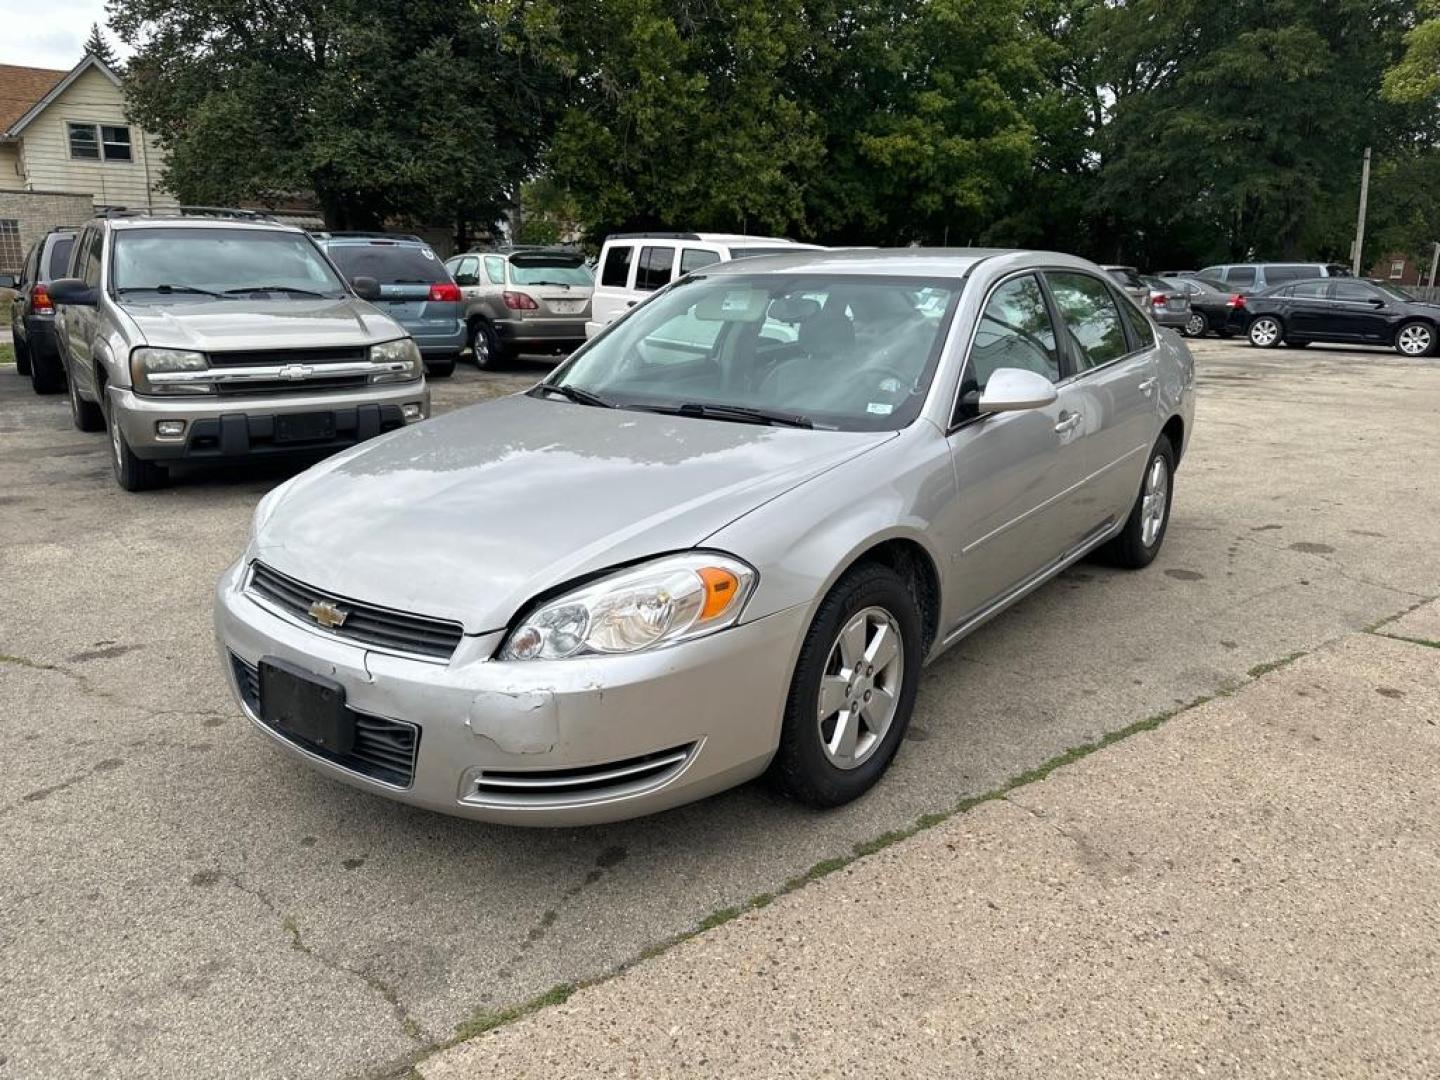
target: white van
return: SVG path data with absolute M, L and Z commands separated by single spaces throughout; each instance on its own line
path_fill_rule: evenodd
M 616 234 L 605 239 L 596 269 L 596 281 L 592 296 L 591 317 L 585 326 L 587 340 L 630 307 L 678 277 L 712 263 L 754 256 L 817 249 L 817 245 L 803 244 L 789 239 L 735 234 L 657 232 Z

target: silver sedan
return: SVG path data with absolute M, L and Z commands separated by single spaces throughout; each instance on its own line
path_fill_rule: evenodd
M 555 826 L 625 818 L 681 804 L 764 774 L 804 803 L 830 807 L 858 797 L 880 779 L 899 747 L 913 709 L 921 668 L 971 631 L 1090 551 L 1133 569 L 1152 562 L 1166 535 L 1174 475 L 1193 430 L 1193 361 L 1182 342 L 1157 330 L 1098 266 L 1069 256 L 1028 251 L 913 250 L 797 253 L 708 266 L 638 305 L 530 391 L 449 414 L 344 452 L 278 487 L 259 504 L 248 549 L 217 585 L 216 631 L 224 665 L 245 715 L 277 746 L 317 770 L 379 795 L 478 820 Z

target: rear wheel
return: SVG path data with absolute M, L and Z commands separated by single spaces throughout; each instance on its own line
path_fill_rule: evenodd
M 1188 337 L 1203 337 L 1209 328 L 1208 321 L 1204 313 L 1193 310 L 1184 327 L 1184 334 Z
M 912 589 L 901 574 L 881 564 L 863 564 L 845 575 L 822 601 L 803 644 L 789 691 L 779 747 L 770 768 L 770 777 L 793 798 L 819 808 L 837 806 L 857 798 L 876 783 L 889 766 L 909 724 L 923 658 L 921 620 Z
M 1140 490 L 1122 531 L 1102 549 L 1102 553 L 1111 564 L 1130 569 L 1142 569 L 1152 562 L 1161 548 L 1168 525 L 1173 486 L 1174 449 L 1168 437 L 1162 434 L 1154 446 L 1142 478 Z
M 1268 315 L 1262 315 L 1255 318 L 1250 324 L 1248 331 L 1248 338 L 1252 346 L 1260 348 L 1274 348 L 1281 342 L 1283 335 L 1283 328 L 1278 318 Z
M 1422 357 L 1431 355 L 1435 349 L 1436 336 L 1432 327 L 1425 322 L 1413 321 L 1401 326 L 1396 335 L 1394 346 L 1397 352 L 1408 357 Z
M 117 482 L 123 489 L 133 492 L 149 490 L 162 486 L 168 481 L 168 471 L 157 463 L 139 458 L 130 448 L 121 427 L 112 410 L 107 410 L 106 418 L 109 431 L 113 471 Z
M 454 374 L 456 359 L 452 356 L 441 360 L 425 360 L 426 375 L 435 378 L 447 378 Z
M 25 376 L 30 374 L 32 368 L 30 351 L 27 344 L 19 336 L 13 336 L 14 349 L 17 374 Z
M 70 409 L 74 425 L 78 430 L 86 432 L 97 432 L 105 429 L 105 419 L 101 408 L 95 403 L 86 400 L 79 395 L 73 378 L 67 378 Z
M 503 346 L 493 327 L 484 319 L 478 319 L 471 327 L 470 339 L 473 357 L 477 366 L 482 370 L 495 370 L 503 364 L 505 357 Z

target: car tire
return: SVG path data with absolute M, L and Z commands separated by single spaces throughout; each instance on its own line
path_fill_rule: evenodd
M 1168 527 L 1173 490 L 1175 451 L 1169 437 L 1162 434 L 1153 447 L 1141 480 L 1139 493 L 1121 532 L 1102 549 L 1102 555 L 1110 564 L 1127 569 L 1141 569 L 1149 565 L 1160 551 Z
M 67 377 L 66 381 L 69 392 L 69 401 L 72 421 L 77 429 L 84 432 L 100 432 L 106 427 L 104 414 L 99 405 L 81 398 L 75 386 L 73 378 Z
M 1396 332 L 1394 347 L 1397 353 L 1408 358 L 1426 357 L 1434 354 L 1436 350 L 1436 331 L 1432 325 L 1423 321 L 1413 320 L 1403 324 Z
M 1184 336 L 1192 338 L 1203 338 L 1209 329 L 1209 322 L 1204 312 L 1192 311 L 1183 329 Z
M 1283 324 L 1278 317 L 1270 315 L 1261 315 L 1254 318 L 1247 329 L 1247 338 L 1252 346 L 1267 349 L 1274 348 L 1280 344 L 1284 336 Z
M 26 376 L 30 375 L 32 368 L 32 359 L 28 344 L 23 342 L 20 338 L 12 333 L 17 375 Z
M 768 773 L 771 782 L 794 799 L 815 807 L 834 807 L 848 802 L 867 792 L 885 772 L 902 741 L 913 710 L 923 652 L 921 619 L 913 588 L 899 572 L 878 563 L 863 563 L 841 578 L 819 605 L 800 651 L 787 699 L 779 746 Z M 874 658 L 877 651 L 884 662 L 857 664 L 856 659 Z M 827 705 L 841 705 L 826 715 L 821 696 Z M 886 640 L 898 646 L 892 654 Z
M 168 481 L 168 470 L 159 464 L 137 457 L 129 446 L 121 428 L 111 412 L 107 410 L 106 421 L 110 442 L 112 467 L 117 483 L 126 491 L 137 492 L 150 490 L 164 486 Z
M 67 387 L 63 369 L 57 357 L 47 357 L 30 354 L 29 372 L 32 388 L 36 394 L 47 395 L 63 392 Z
M 477 319 L 470 328 L 470 337 L 472 356 L 478 368 L 482 370 L 495 370 L 503 366 L 506 356 L 503 346 L 492 325 L 484 319 Z
M 428 377 L 443 379 L 452 376 L 455 370 L 456 362 L 454 357 L 448 357 L 443 360 L 425 360 L 425 370 Z

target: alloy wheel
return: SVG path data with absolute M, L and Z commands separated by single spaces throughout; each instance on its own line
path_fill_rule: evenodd
M 1206 321 L 1203 315 L 1199 313 L 1192 313 L 1186 325 L 1186 332 L 1188 336 L 1195 337 L 1202 336 L 1206 328 Z
M 830 763 L 846 771 L 860 766 L 878 750 L 895 717 L 904 673 L 904 646 L 897 620 L 881 607 L 868 607 L 855 614 L 843 627 L 830 650 L 821 681 L 817 718 L 822 751 Z
M 1404 354 L 1410 356 L 1422 356 L 1428 354 L 1432 346 L 1433 338 L 1431 331 L 1425 325 L 1413 324 L 1402 328 L 1397 339 L 1398 348 Z
M 483 326 L 477 323 L 472 331 L 471 338 L 472 354 L 474 360 L 478 366 L 485 367 L 490 359 L 489 338 Z
M 1276 343 L 1280 337 L 1280 327 L 1276 321 L 1267 317 L 1258 318 L 1250 327 L 1249 337 L 1252 343 L 1261 347 L 1267 347 Z
M 1141 504 L 1141 539 L 1146 548 L 1153 547 L 1162 532 L 1167 511 L 1169 482 L 1168 470 L 1164 459 L 1157 455 L 1152 461 L 1146 475 Z

